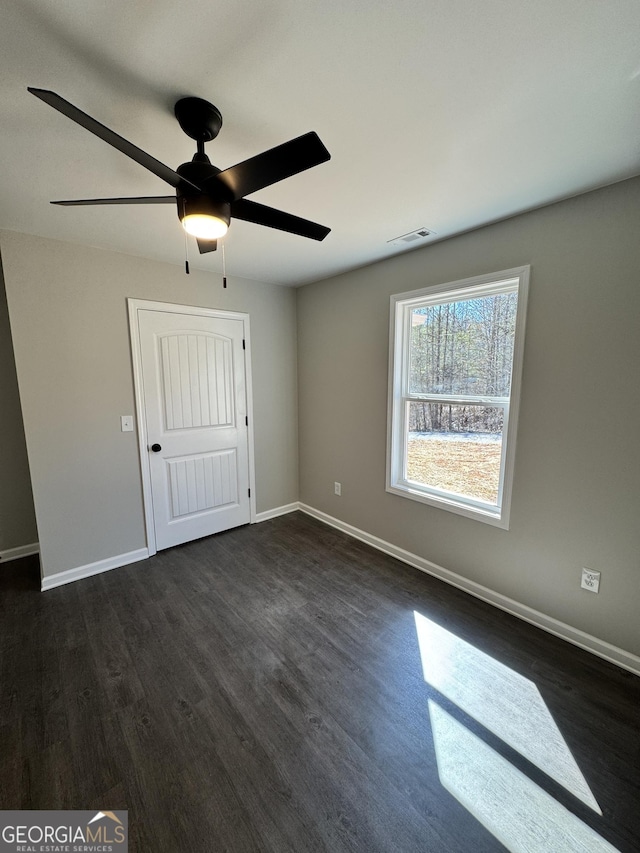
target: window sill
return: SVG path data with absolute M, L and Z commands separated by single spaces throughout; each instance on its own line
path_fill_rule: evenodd
M 387 484 L 386 491 L 392 494 L 419 502 L 481 522 L 507 530 L 509 529 L 509 520 L 506 513 L 498 507 L 492 508 L 487 505 L 486 509 L 470 505 L 462 501 L 457 501 L 452 497 L 440 497 L 424 492 L 417 488 L 402 484 Z

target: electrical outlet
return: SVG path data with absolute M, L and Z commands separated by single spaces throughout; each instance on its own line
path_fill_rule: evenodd
M 587 568 L 582 568 L 582 574 L 581 587 L 595 593 L 599 592 L 600 577 L 601 573 L 598 571 L 594 571 Z
M 341 483 L 337 482 L 334 482 L 334 491 L 335 495 L 340 496 L 341 496 Z

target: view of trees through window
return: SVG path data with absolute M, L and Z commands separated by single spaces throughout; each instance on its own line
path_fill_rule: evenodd
M 510 391 L 517 304 L 518 297 L 515 291 L 475 298 L 414 307 L 410 314 L 409 370 L 406 475 L 407 479 L 434 488 L 494 504 L 498 501 L 504 414 Z

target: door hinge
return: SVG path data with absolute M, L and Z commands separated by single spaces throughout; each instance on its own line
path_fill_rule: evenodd
M 247 426 L 249 425 L 248 416 L 246 416 L 245 419 L 245 425 Z
M 246 348 L 246 342 L 244 338 L 242 342 L 243 350 L 247 349 Z
M 251 491 L 249 487 L 248 492 L 248 496 L 251 497 Z

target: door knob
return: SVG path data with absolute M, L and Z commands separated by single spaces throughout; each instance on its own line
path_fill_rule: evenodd
M 156 443 L 155 443 L 151 445 L 151 449 L 152 451 L 157 453 L 158 452 L 162 449 L 160 444 Z

